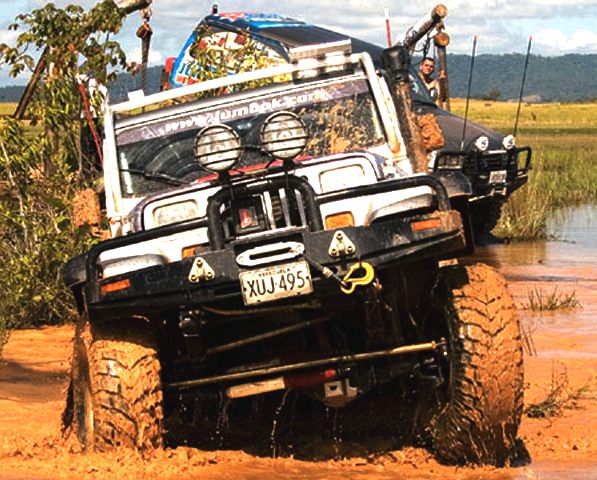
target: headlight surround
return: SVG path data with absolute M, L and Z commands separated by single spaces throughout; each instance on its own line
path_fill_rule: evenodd
M 444 169 L 461 169 L 463 166 L 465 157 L 461 155 L 444 155 L 446 156 L 441 156 L 436 160 L 437 164 L 437 168 Z
M 489 139 L 487 136 L 483 135 L 477 138 L 474 143 L 475 148 L 480 152 L 484 152 L 488 150 L 489 146 Z
M 506 150 L 510 150 L 513 149 L 516 145 L 516 141 L 514 136 L 512 135 L 508 135 L 502 139 L 502 145 Z
M 203 128 L 197 135 L 195 139 L 194 150 L 195 159 L 201 167 L 208 171 L 216 173 L 221 173 L 229 170 L 237 164 L 243 152 L 240 136 L 230 127 L 223 124 L 218 124 Z
M 155 227 L 180 222 L 194 218 L 198 218 L 200 216 L 199 207 L 195 200 L 184 200 L 178 202 L 159 206 L 153 210 L 152 215 Z
M 284 160 L 292 160 L 301 154 L 304 150 L 309 139 L 307 128 L 303 121 L 294 113 L 286 111 L 271 114 L 264 122 L 260 132 L 260 138 L 261 144 L 265 151 L 274 158 Z
M 320 186 L 323 193 L 351 188 L 357 186 L 362 185 L 365 178 L 365 172 L 362 166 L 358 164 L 348 165 L 332 169 L 322 171 L 319 175 Z

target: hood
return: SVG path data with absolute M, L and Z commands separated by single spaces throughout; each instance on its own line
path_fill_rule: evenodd
M 459 151 L 460 147 L 464 125 L 464 118 L 455 115 L 434 105 L 416 103 L 415 109 L 417 114 L 427 114 L 431 113 L 435 115 L 444 136 L 445 144 L 442 150 L 451 151 Z M 470 151 L 473 147 L 475 141 L 479 136 L 484 135 L 488 137 L 489 141 L 489 146 L 488 150 L 503 150 L 502 141 L 504 137 L 501 133 L 487 127 L 468 120 L 466 126 L 466 132 L 464 144 L 464 151 Z

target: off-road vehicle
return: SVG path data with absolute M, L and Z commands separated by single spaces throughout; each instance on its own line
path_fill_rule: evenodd
M 437 171 L 457 171 L 465 174 L 471 183 L 473 193 L 470 199 L 470 210 L 473 230 L 476 238 L 480 240 L 496 226 L 503 206 L 511 194 L 526 183 L 531 165 L 531 150 L 529 146 L 519 147 L 513 135 L 505 135 L 477 123 L 468 121 L 439 107 L 429 94 L 420 79 L 415 68 L 410 66 L 413 107 L 418 116 L 431 115 L 435 117 L 444 138 L 443 145 L 437 145 L 429 150 L 429 164 L 431 169 Z M 250 40 L 273 62 L 290 61 L 289 51 L 294 48 L 326 42 L 351 41 L 352 52 L 368 52 L 377 66 L 381 66 L 383 47 L 299 20 L 272 13 L 257 13 L 235 12 L 231 13 L 213 13 L 202 19 L 185 43 L 178 56 L 168 64 L 168 81 L 170 87 L 178 87 L 196 81 L 201 72 L 194 54 L 195 46 L 206 42 L 216 45 L 219 51 L 240 49 Z M 410 41 L 425 37 L 440 20 L 431 13 L 407 30 Z M 425 24 L 427 18 L 434 21 Z M 423 26 L 425 30 L 415 31 Z
M 65 422 L 86 446 L 101 449 L 122 445 L 144 449 L 163 445 L 165 419 L 181 402 L 192 406 L 212 398 L 241 399 L 293 388 L 336 409 L 379 389 L 412 396 L 426 405 L 422 428 L 439 458 L 449 462 L 505 463 L 513 450 L 522 409 L 523 376 L 521 342 L 517 317 L 503 278 L 488 266 L 439 266 L 471 249 L 466 205 L 471 190 L 464 176 L 415 173 L 418 164 L 407 155 L 413 132 L 406 132 L 395 107 L 410 99 L 397 99 L 389 75 L 376 69 L 368 53 L 351 54 L 346 43 L 294 49 L 291 63 L 203 82 L 105 107 L 105 203 L 112 236 L 66 264 L 64 276 L 80 308 Z

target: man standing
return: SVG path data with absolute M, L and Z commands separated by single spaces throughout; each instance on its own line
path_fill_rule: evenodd
M 419 70 L 419 75 L 424 84 L 428 91 L 434 101 L 437 101 L 440 97 L 441 92 L 440 85 L 439 81 L 432 77 L 435 69 L 435 60 L 430 57 L 425 57 L 420 64 Z M 438 74 L 440 79 L 445 77 L 445 73 L 443 71 Z

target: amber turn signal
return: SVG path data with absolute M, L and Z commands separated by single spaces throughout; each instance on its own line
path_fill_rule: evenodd
M 354 218 L 351 212 L 344 212 L 335 214 L 326 216 L 325 220 L 326 228 L 327 229 L 331 230 L 346 226 L 354 226 Z
M 182 258 L 187 258 L 193 256 L 195 256 L 197 248 L 200 246 L 198 245 L 191 245 L 193 246 L 188 246 L 183 248 L 182 251 Z
M 100 289 L 103 294 L 106 294 L 126 289 L 130 287 L 131 283 L 129 279 L 120 280 L 102 285 Z
M 416 232 L 425 230 L 436 229 L 441 228 L 442 224 L 439 218 L 430 219 L 418 221 L 411 223 L 411 231 Z

